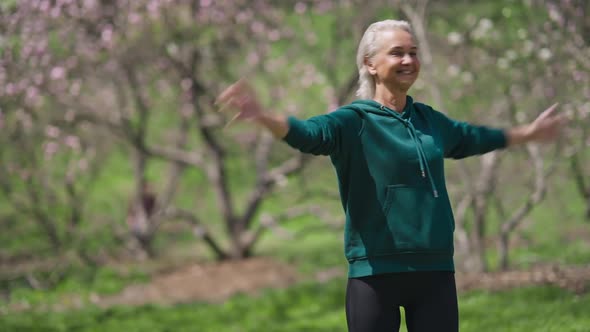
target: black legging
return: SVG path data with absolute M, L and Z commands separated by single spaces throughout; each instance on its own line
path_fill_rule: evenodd
M 458 332 L 458 308 L 454 272 L 418 272 L 394 273 L 358 278 L 350 278 L 348 281 L 346 299 L 346 313 L 349 332 L 384 332 L 399 331 L 401 317 L 399 307 L 404 307 L 407 327 L 409 332 L 435 331 L 440 332 Z

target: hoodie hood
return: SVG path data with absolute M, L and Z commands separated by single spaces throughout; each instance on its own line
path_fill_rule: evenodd
M 414 104 L 413 100 L 411 96 L 406 96 L 406 105 L 401 113 L 395 111 L 389 108 L 374 100 L 363 99 L 352 102 L 352 105 L 356 106 L 366 112 L 386 116 L 393 116 L 397 118 L 404 119 L 410 119 L 414 108 L 413 104 Z

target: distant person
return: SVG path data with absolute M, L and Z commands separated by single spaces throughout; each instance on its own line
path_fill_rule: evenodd
M 349 263 L 346 308 L 348 329 L 355 332 L 396 331 L 400 328 L 400 306 L 405 308 L 408 331 L 458 331 L 458 310 L 453 257 L 453 241 L 454 221 L 445 181 L 443 162 L 444 157 L 458 159 L 528 142 L 554 141 L 566 119 L 554 113 L 556 105 L 551 106 L 530 124 L 505 130 L 473 125 L 451 119 L 427 105 L 416 102 L 407 93 L 420 72 L 419 49 L 410 25 L 406 21 L 386 20 L 370 25 L 360 42 L 357 55 L 360 87 L 357 92 L 359 99 L 330 113 L 303 120 L 265 112 L 253 90 L 245 80 L 238 81 L 222 93 L 217 100 L 226 109 L 237 109 L 236 119 L 249 120 L 266 128 L 289 145 L 306 153 L 329 156 L 336 170 L 342 204 L 346 217 L 344 240 L 346 257 Z

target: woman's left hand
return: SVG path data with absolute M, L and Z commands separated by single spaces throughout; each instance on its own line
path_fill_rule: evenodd
M 567 120 L 566 116 L 562 114 L 556 114 L 558 103 L 556 103 L 543 112 L 532 122 L 526 125 L 513 128 L 507 131 L 508 146 L 517 145 L 532 142 L 550 142 L 556 139 L 559 135 Z
M 529 126 L 528 131 L 529 141 L 548 142 L 555 140 L 559 135 L 562 129 L 567 122 L 567 117 L 563 114 L 556 114 L 558 103 L 556 103 L 540 114 Z

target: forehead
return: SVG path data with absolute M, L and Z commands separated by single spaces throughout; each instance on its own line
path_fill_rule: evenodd
M 395 47 L 408 48 L 417 48 L 417 45 L 412 35 L 408 32 L 404 30 L 400 29 L 392 29 L 379 32 L 377 38 L 378 44 L 380 49 L 390 49 Z

